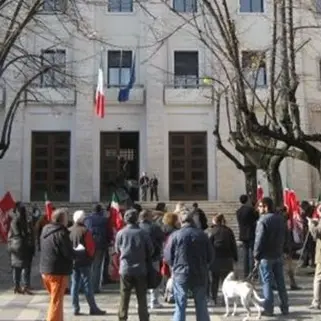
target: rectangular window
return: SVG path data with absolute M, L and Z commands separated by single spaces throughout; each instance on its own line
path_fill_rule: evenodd
M 244 76 L 251 87 L 255 88 L 256 87 L 263 87 L 267 85 L 267 75 L 266 60 L 265 53 L 260 51 L 242 51 L 242 65 Z
M 188 13 L 197 12 L 197 0 L 173 0 L 173 7 L 175 11 L 185 13 L 183 12 Z
M 46 12 L 61 12 L 65 11 L 66 7 L 66 0 L 44 0 L 43 5 L 43 10 Z
M 316 8 L 316 13 L 321 14 L 321 0 L 315 0 L 316 4 L 315 2 Z
M 240 12 L 249 13 L 256 13 L 254 12 L 260 13 L 264 12 L 264 0 L 240 0 Z
M 108 51 L 108 87 L 115 87 L 126 86 L 130 80 L 130 76 L 132 65 L 132 51 L 122 51 L 119 50 L 115 51 Z
M 198 55 L 198 51 L 174 51 L 174 83 L 175 87 L 196 87 L 198 84 L 199 70 Z
M 41 87 L 65 87 L 66 81 L 66 50 L 62 49 L 52 49 L 48 50 L 43 50 L 41 54 L 42 67 L 50 66 L 49 70 L 41 75 Z
M 108 3 L 108 11 L 111 12 L 133 12 L 133 0 L 109 0 Z

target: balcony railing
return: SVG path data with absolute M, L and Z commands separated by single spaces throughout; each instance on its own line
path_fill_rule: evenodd
M 27 93 L 27 105 L 46 105 L 53 106 L 57 105 L 72 106 L 76 105 L 77 96 L 76 87 L 72 85 L 67 85 L 64 87 L 46 87 L 32 86 L 28 88 Z
M 164 86 L 164 104 L 167 105 L 195 106 L 196 105 L 200 106 L 203 105 L 212 105 L 213 101 L 213 86 L 204 84 L 203 80 L 198 78 L 194 76 L 175 76 L 172 82 Z
M 118 98 L 120 87 L 115 86 L 111 87 L 105 86 L 105 91 L 106 101 L 108 105 L 144 105 L 145 103 L 145 89 L 143 85 L 134 85 L 132 89 L 130 90 L 129 97 L 128 101 L 124 102 L 120 102 L 119 103 Z

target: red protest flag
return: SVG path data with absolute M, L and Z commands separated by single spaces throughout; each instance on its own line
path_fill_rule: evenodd
M 257 188 L 256 198 L 257 202 L 262 200 L 264 196 L 264 191 L 261 185 L 259 184 L 261 183 L 258 183 Z
M 47 195 L 46 193 L 45 196 L 45 214 L 46 218 L 50 223 L 53 211 L 53 206 L 52 202 L 48 200 Z
M 11 219 L 10 215 L 10 211 L 14 209 L 15 207 L 15 202 L 10 192 L 7 192 L 4 196 L 0 202 L 0 235 L 1 239 L 5 242 L 7 242 Z

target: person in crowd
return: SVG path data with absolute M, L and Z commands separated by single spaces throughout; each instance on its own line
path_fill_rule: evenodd
M 35 228 L 35 230 L 37 242 L 38 251 L 40 251 L 41 248 L 40 244 L 41 234 L 44 227 L 45 226 L 50 223 L 50 221 L 46 214 L 44 214 L 43 213 L 36 223 Z M 57 208 L 53 207 L 52 206 L 52 211 L 53 211 Z
M 36 205 L 38 204 L 34 204 L 32 207 L 32 220 L 33 226 L 36 226 L 37 221 L 39 220 L 41 216 L 41 212 L 38 206 Z
M 163 248 L 165 248 L 168 240 L 171 234 L 179 229 L 179 220 L 178 215 L 174 213 L 169 212 L 164 214 L 163 221 L 164 244 Z M 161 265 L 161 273 L 163 277 L 163 285 L 165 285 L 165 287 L 168 280 L 171 276 L 170 268 L 169 266 L 163 258 Z
M 90 309 L 90 315 L 104 315 L 107 313 L 99 309 L 96 303 L 92 287 L 91 274 L 91 266 L 95 251 L 95 244 L 91 232 L 84 226 L 85 212 L 80 209 L 73 214 L 74 225 L 69 229 L 70 233 L 70 239 L 73 245 L 74 253 L 74 258 L 72 276 L 71 295 L 74 315 L 80 315 L 79 294 L 80 286 L 82 285 L 86 299 Z
M 143 172 L 142 175 L 139 180 L 139 184 L 141 191 L 141 200 L 145 202 L 147 201 L 147 194 L 149 186 L 149 178 L 145 172 Z
M 284 249 L 284 260 L 286 272 L 289 278 L 290 284 L 290 289 L 293 290 L 299 290 L 301 289 L 297 284 L 295 277 L 295 276 L 292 257 L 293 257 L 294 251 L 299 250 L 294 247 L 293 233 L 292 235 L 291 225 L 287 223 L 289 223 L 289 219 L 287 209 L 285 206 L 277 211 L 278 212 L 284 217 L 285 223 L 287 227 L 286 231 L 286 235 Z M 276 289 L 276 286 L 273 287 Z
M 201 230 L 205 230 L 208 228 L 207 219 L 207 218 L 203 210 L 200 208 L 199 207 L 197 202 L 194 202 L 192 206 L 193 208 L 193 210 L 194 220 L 197 227 L 203 229 Z
M 117 233 L 115 243 L 115 250 L 120 256 L 120 267 L 119 271 L 120 275 L 120 292 L 119 321 L 127 321 L 128 317 L 128 311 L 131 293 L 132 289 L 135 289 L 138 305 L 138 313 L 140 321 L 149 321 L 149 317 L 147 305 L 147 261 L 150 260 L 153 254 L 153 244 L 147 232 L 141 229 L 138 224 L 138 212 L 134 209 L 130 209 L 125 212 L 124 219 L 126 226 Z
M 185 203 L 180 201 L 180 202 L 177 203 L 175 207 L 174 213 L 178 214 L 183 211 L 186 210 L 187 210 L 187 208 L 185 204 Z
M 34 232 L 32 222 L 28 222 L 27 213 L 25 206 L 20 204 L 11 222 L 8 234 L 8 250 L 10 255 L 14 286 L 14 293 L 31 295 L 32 293 L 30 289 L 30 283 L 32 260 L 35 253 L 35 243 Z M 22 281 L 23 286 L 21 289 L 21 282 Z
M 102 272 L 105 253 L 108 246 L 108 240 L 107 229 L 108 223 L 107 219 L 104 215 L 102 206 L 98 203 L 94 208 L 94 212 L 90 216 L 86 217 L 84 223 L 87 228 L 91 233 L 93 237 L 95 244 L 95 252 L 92 265 L 92 281 L 94 293 L 100 293 L 102 278 L 103 270 Z
M 154 174 L 150 181 L 150 199 L 152 203 L 155 195 L 155 199 L 158 203 L 159 200 L 158 193 L 158 180 L 155 174 Z
M 110 209 L 111 203 L 108 203 L 107 207 L 106 208 L 107 228 L 107 245 L 105 253 L 105 257 L 103 269 L 103 284 L 108 284 L 113 282 L 111 279 L 109 270 L 110 260 L 110 252 L 109 254 L 110 247 L 113 241 L 113 230 L 112 223 L 110 215 Z
M 46 321 L 63 321 L 63 308 L 65 291 L 68 283 L 68 277 L 72 274 L 73 256 L 73 250 L 72 243 L 69 236 L 69 232 L 67 228 L 68 218 L 68 208 L 58 208 L 52 213 L 51 222 L 43 228 L 41 236 L 40 269 L 44 285 L 50 296 L 50 301 Z
M 312 205 L 307 201 L 302 201 L 301 205 L 303 222 L 304 234 L 304 238 L 307 238 L 306 244 L 303 250 L 303 254 L 302 258 L 301 267 L 308 267 L 309 265 L 314 268 L 315 264 L 316 243 L 314 240 L 312 236 L 309 232 L 308 225 L 308 218 L 312 218 L 312 217 L 315 207 Z
M 196 316 L 197 321 L 210 321 L 207 305 L 207 296 L 208 270 L 213 258 L 213 248 L 206 234 L 200 229 L 195 226 L 192 212 L 185 209 L 179 215 L 181 224 L 181 228 L 170 236 L 164 251 L 164 258 L 171 268 L 173 276 L 173 285 L 175 304 L 174 321 L 186 321 L 186 310 L 188 294 L 188 290 L 191 290 L 195 302 Z
M 153 244 L 154 252 L 152 258 L 152 263 L 155 270 L 160 271 L 160 267 L 162 259 L 162 251 L 164 239 L 164 234 L 160 227 L 155 223 L 154 224 L 153 219 L 152 212 L 148 210 L 143 210 L 139 215 L 140 222 L 139 227 L 146 232 L 147 232 Z M 159 288 L 150 290 L 150 309 L 161 308 L 162 306 L 159 301 Z
M 214 249 L 214 259 L 212 262 L 210 269 L 211 282 L 210 283 L 210 290 L 212 302 L 215 306 L 217 303 L 217 299 L 219 284 L 223 282 L 226 276 L 232 271 L 233 271 L 234 263 L 237 263 L 238 259 L 238 253 L 237 246 L 234 234 L 230 228 L 226 226 L 226 222 L 225 218 L 223 214 L 216 214 L 213 219 L 213 223 L 212 227 L 207 230 L 210 242 Z
M 321 310 L 321 220 L 314 220 L 310 218 L 308 218 L 308 229 L 316 243 L 316 247 L 315 260 L 316 265 L 314 277 L 313 288 L 313 299 L 311 304 L 309 308 L 313 310 Z
M 243 251 L 244 255 L 243 262 L 243 266 L 244 278 L 247 278 L 254 268 L 253 251 L 255 235 L 256 224 L 258 220 L 259 216 L 254 207 L 251 205 L 249 197 L 246 195 L 241 195 L 239 201 L 240 199 L 241 206 L 236 213 L 239 229 L 239 239 L 243 244 Z
M 265 299 L 263 315 L 272 316 L 274 311 L 273 280 L 275 281 L 280 300 L 280 308 L 283 315 L 288 315 L 289 309 L 288 296 L 284 278 L 283 256 L 287 229 L 284 218 L 275 211 L 272 199 L 268 197 L 264 197 L 258 204 L 258 209 L 261 215 L 260 219 L 258 220 L 257 224 L 254 248 L 254 253 L 255 265 L 259 267 L 260 274 L 263 290 L 263 294 Z

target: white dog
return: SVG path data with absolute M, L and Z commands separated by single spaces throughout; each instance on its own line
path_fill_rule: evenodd
M 171 278 L 169 278 L 166 284 L 165 292 L 164 294 L 164 298 L 165 302 L 170 303 L 174 303 L 173 286 L 173 279 Z
M 230 272 L 223 282 L 222 287 L 222 291 L 226 307 L 226 314 L 223 316 L 227 317 L 229 314 L 229 305 L 230 301 L 234 302 L 234 309 L 232 314 L 233 316 L 236 314 L 237 304 L 237 300 L 240 299 L 241 303 L 247 311 L 247 316 L 242 321 L 247 321 L 251 315 L 250 305 L 252 302 L 258 311 L 257 320 L 261 318 L 261 309 L 260 304 L 264 303 L 264 299 L 260 298 L 251 283 L 244 281 L 237 281 L 235 278 L 234 272 Z

